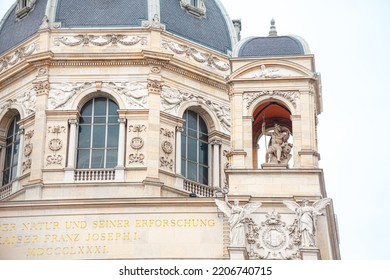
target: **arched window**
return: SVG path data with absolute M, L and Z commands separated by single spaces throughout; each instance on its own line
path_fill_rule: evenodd
M 11 182 L 16 177 L 17 173 L 18 157 L 20 147 L 20 141 L 19 126 L 17 123 L 20 119 L 20 115 L 16 115 L 13 119 L 9 127 L 8 128 L 6 140 L 5 153 L 4 166 L 3 170 L 2 185 L 5 185 Z
M 209 182 L 209 165 L 208 154 L 209 150 L 208 145 L 208 130 L 205 122 L 200 115 L 195 112 L 190 110 L 186 110 L 183 116 L 185 123 L 184 130 L 182 134 L 181 161 L 182 175 L 192 181 L 207 185 Z
M 98 97 L 89 101 L 82 107 L 79 128 L 77 154 L 77 169 L 91 169 L 112 168 L 117 165 L 119 128 L 118 119 L 118 105 L 113 101 L 108 98 L 102 97 Z

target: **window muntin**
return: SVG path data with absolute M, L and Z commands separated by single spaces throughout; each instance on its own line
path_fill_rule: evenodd
M 17 123 L 20 119 L 20 115 L 16 115 L 13 119 L 8 129 L 6 141 L 5 152 L 4 164 L 2 180 L 2 185 L 5 185 L 11 182 L 16 177 L 17 173 L 18 160 L 18 156 L 20 148 L 20 139 L 19 126 Z
M 190 110 L 186 110 L 183 116 L 185 123 L 184 130 L 182 134 L 181 161 L 182 171 L 182 175 L 188 179 L 208 186 L 209 180 L 209 160 L 208 132 L 206 124 L 200 115 Z
M 78 140 L 77 157 L 77 169 L 90 169 L 113 168 L 117 165 L 118 147 L 119 130 L 118 115 L 117 110 L 119 109 L 117 104 L 108 98 L 103 97 L 99 97 L 91 100 L 86 103 L 81 110 Z

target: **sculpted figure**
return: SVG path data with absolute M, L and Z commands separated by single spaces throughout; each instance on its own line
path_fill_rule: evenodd
M 245 247 L 245 237 L 244 222 L 247 217 L 258 208 L 261 206 L 261 203 L 248 203 L 243 206 L 239 206 L 239 201 L 235 200 L 233 205 L 230 204 L 227 199 L 227 196 L 225 196 L 225 201 L 215 199 L 215 202 L 218 208 L 229 218 L 230 230 L 230 234 L 231 246 L 236 247 Z
M 316 235 L 316 226 L 317 216 L 324 215 L 320 211 L 326 207 L 332 200 L 329 198 L 319 200 L 315 201 L 311 207 L 307 199 L 303 201 L 303 206 L 301 206 L 297 203 L 293 201 L 283 201 L 284 204 L 291 210 L 295 212 L 298 216 L 298 223 L 299 233 L 301 241 L 301 247 L 316 247 L 315 237 Z
M 265 122 L 263 122 L 262 131 L 263 135 L 267 136 L 271 136 L 266 153 L 266 163 L 279 163 L 287 164 L 292 156 L 291 154 L 292 144 L 287 142 L 289 138 L 290 134 L 289 130 L 287 128 L 283 128 L 279 125 L 275 123 L 273 132 L 266 132 L 265 127 Z

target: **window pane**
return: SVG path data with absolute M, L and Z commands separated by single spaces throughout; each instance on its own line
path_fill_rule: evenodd
M 199 181 L 201 184 L 208 185 L 208 168 L 201 166 L 199 168 Z
M 119 128 L 119 125 L 110 125 L 108 126 L 107 143 L 107 147 L 118 147 Z
M 183 134 L 182 133 L 181 140 L 181 156 L 182 158 L 186 158 L 186 146 L 187 148 L 186 140 L 186 136 Z
M 188 166 L 187 171 L 187 178 L 190 180 L 194 181 L 198 181 L 197 174 L 197 166 L 196 164 L 191 162 L 187 162 Z
M 90 117 L 86 117 L 82 116 L 81 118 L 80 116 L 80 124 L 90 124 L 92 122 L 92 118 Z
M 92 116 L 92 102 L 94 100 L 92 100 L 88 102 L 83 106 L 83 107 L 80 112 L 82 116 Z
M 181 173 L 185 178 L 186 176 L 186 160 L 182 158 L 181 163 Z
M 5 185 L 9 183 L 10 169 L 5 169 L 3 173 L 3 180 L 2 185 Z
M 116 149 L 111 149 L 107 150 L 106 168 L 112 168 L 116 166 L 117 166 L 118 160 L 117 161 L 118 150 Z
M 197 129 L 197 114 L 195 112 L 189 111 L 188 112 L 188 119 L 187 124 L 188 128 L 192 129 L 196 131 Z
M 96 115 L 93 119 L 93 123 L 104 124 L 106 123 L 106 118 L 105 116 L 101 117 L 96 117 Z
M 198 136 L 198 131 L 197 130 L 189 129 L 188 130 L 188 136 L 190 136 L 194 138 L 197 138 Z
M 105 131 L 106 127 L 103 125 L 94 125 L 93 128 L 93 142 L 92 147 L 95 148 L 104 148 L 105 146 Z
M 79 128 L 79 132 L 78 147 L 81 148 L 89 148 L 90 146 L 91 130 L 91 126 L 87 125 L 80 125 Z
M 199 118 L 199 128 L 200 132 L 207 134 L 208 132 L 207 127 L 204 121 L 200 116 Z
M 105 98 L 95 98 L 94 107 L 94 114 L 95 116 L 99 115 L 102 116 L 106 115 L 107 99 Z
M 197 161 L 197 141 L 195 139 L 189 138 L 188 139 L 187 157 L 188 160 L 191 160 L 195 162 Z
M 117 116 L 117 110 L 119 109 L 117 104 L 114 101 L 110 100 L 109 101 L 109 111 L 108 113 L 109 115 L 113 115 Z
M 104 168 L 104 150 L 102 149 L 93 149 L 92 151 L 91 164 L 91 168 Z
M 12 162 L 13 164 L 17 164 L 18 160 L 19 146 L 19 142 L 15 142 L 17 143 L 14 143 L 12 154 L 13 154 L 12 158 Z
M 77 164 L 77 168 L 82 169 L 88 169 L 89 167 L 89 162 L 90 150 L 88 149 L 80 149 L 79 151 L 78 149 Z
M 204 165 L 208 166 L 208 145 L 206 143 L 200 142 L 199 147 L 199 163 Z

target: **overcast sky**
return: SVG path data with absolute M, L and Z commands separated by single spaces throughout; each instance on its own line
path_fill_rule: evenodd
M 271 0 L 221 0 L 232 19 L 242 19 L 242 37 L 255 36 L 268 36 L 271 17 L 275 19 L 278 35 L 296 34 L 302 36 L 309 44 L 311 51 L 315 55 L 317 70 L 322 76 L 324 111 L 319 118 L 319 146 L 322 159 L 320 163 L 325 173 L 325 180 L 328 196 L 333 198 L 341 235 L 341 253 L 343 259 L 390 259 L 390 167 L 390 151 L 385 144 L 390 142 L 390 119 L 389 115 L 390 89 L 386 86 L 389 80 L 390 50 L 390 1 L 386 0 Z M 0 0 L 0 14 L 1 18 L 15 0 Z

